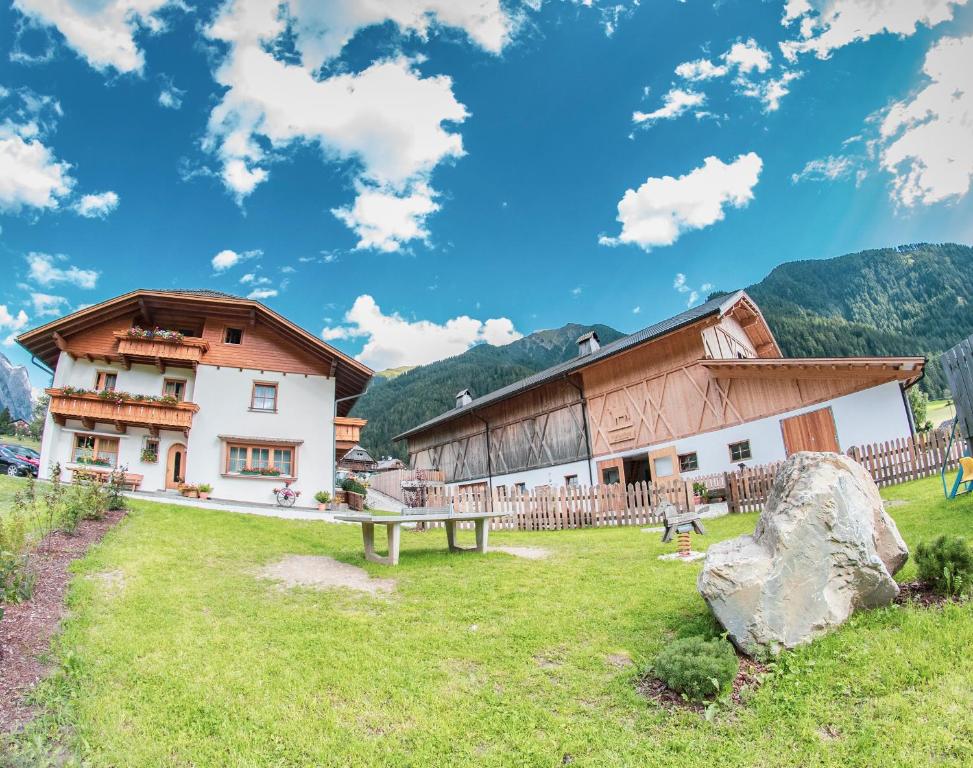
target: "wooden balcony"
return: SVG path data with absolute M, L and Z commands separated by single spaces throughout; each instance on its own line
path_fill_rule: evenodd
M 156 365 L 162 373 L 168 367 L 195 368 L 209 347 L 209 343 L 202 338 L 192 337 L 185 337 L 179 341 L 164 341 L 156 339 L 132 337 L 122 330 L 113 334 L 118 341 L 118 356 L 126 367 L 134 363 L 144 363 Z
M 63 426 L 68 418 L 80 420 L 86 429 L 94 429 L 97 423 L 112 424 L 118 433 L 126 433 L 128 426 L 147 428 L 154 436 L 161 430 L 180 431 L 187 435 L 192 425 L 193 416 L 199 409 L 198 404 L 186 402 L 171 404 L 147 401 L 128 400 L 118 403 L 100 398 L 97 394 L 85 393 L 66 393 L 57 387 L 45 390 L 50 397 L 50 413 L 56 422 Z
M 336 451 L 335 462 L 339 461 L 344 455 L 358 444 L 360 440 L 361 430 L 367 423 L 367 420 L 358 418 L 346 417 L 337 417 L 334 419 L 335 431 L 335 441 Z

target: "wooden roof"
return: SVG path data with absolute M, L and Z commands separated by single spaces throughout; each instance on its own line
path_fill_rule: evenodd
M 197 311 L 211 317 L 246 320 L 251 325 L 258 320 L 302 350 L 327 362 L 336 381 L 336 398 L 352 397 L 363 392 L 374 371 L 257 301 L 210 290 L 170 290 L 138 289 L 69 314 L 26 332 L 17 337 L 17 342 L 32 355 L 52 368 L 56 366 L 59 353 L 58 340 L 111 319 L 139 312 L 147 316 L 153 312 L 180 311 Z M 339 404 L 339 414 L 347 413 L 353 402 L 349 400 Z
M 735 316 L 765 356 L 781 358 L 781 352 L 760 310 L 745 291 L 739 290 L 728 294 L 721 295 L 688 310 L 603 346 L 590 354 L 580 355 L 475 399 L 471 403 L 447 411 L 393 438 L 397 442 L 492 404 L 509 398 L 553 380 L 561 378 L 613 356 L 620 354 L 702 321 L 725 316 Z

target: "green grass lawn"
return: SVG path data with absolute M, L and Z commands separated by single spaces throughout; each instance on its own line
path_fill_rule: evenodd
M 0 443 L 21 445 L 32 448 L 39 452 L 40 450 L 40 441 L 30 437 L 23 437 L 8 435 L 0 436 Z
M 932 422 L 933 426 L 937 427 L 943 422 L 947 420 L 951 420 L 955 418 L 955 407 L 952 400 L 930 400 L 927 409 L 927 419 Z
M 942 609 L 888 608 L 860 614 L 836 633 L 783 657 L 774 674 L 743 707 L 718 711 L 710 721 L 690 711 L 666 711 L 636 694 L 634 680 L 669 638 L 717 630 L 694 584 L 700 565 L 656 560 L 674 547 L 637 528 L 534 533 L 492 533 L 491 543 L 545 546 L 553 555 L 534 562 L 499 553 L 448 555 L 443 531 L 403 534 L 401 566 L 392 569 L 363 562 L 359 527 L 283 520 L 139 502 L 131 515 L 79 564 L 69 597 L 71 615 L 53 657 L 61 669 L 36 695 L 49 712 L 32 731 L 60 740 L 91 766 L 727 766 L 838 766 L 969 765 L 973 751 L 973 605 L 949 605 Z M 398 581 L 391 596 L 371 596 L 345 591 L 286 590 L 254 577 L 255 570 L 290 553 L 328 555 Z M 905 501 L 891 510 L 910 546 L 944 530 L 973 536 L 973 499 L 944 502 L 934 478 L 888 490 L 887 497 Z M 752 530 L 756 514 L 709 521 L 700 546 Z M 619 668 L 612 656 L 626 654 L 635 666 Z

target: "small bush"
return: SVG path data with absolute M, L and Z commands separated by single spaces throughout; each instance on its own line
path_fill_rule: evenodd
M 34 577 L 28 569 L 28 555 L 30 543 L 26 516 L 16 504 L 6 515 L 0 516 L 0 602 L 19 602 L 29 599 L 33 592 Z
M 347 492 L 353 492 L 364 496 L 367 495 L 367 488 L 354 478 L 347 478 L 342 481 L 342 489 Z
M 331 500 L 331 496 L 329 492 L 325 491 L 320 491 L 315 494 L 314 499 L 320 504 L 328 504 Z
M 126 508 L 126 500 L 123 494 L 124 484 L 125 468 L 116 468 L 110 475 L 104 489 L 104 502 L 105 510 L 121 510 Z
M 705 640 L 701 637 L 691 637 L 673 641 L 656 658 L 654 666 L 655 675 L 673 690 L 695 701 L 718 695 L 727 690 L 738 672 L 738 660 L 732 645 L 724 639 Z
M 916 550 L 915 557 L 919 579 L 928 584 L 938 593 L 950 596 L 956 596 L 969 593 L 973 587 L 973 552 L 963 537 L 941 535 L 931 542 L 920 542 Z

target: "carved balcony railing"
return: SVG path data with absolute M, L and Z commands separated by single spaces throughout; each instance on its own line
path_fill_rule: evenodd
M 86 429 L 94 429 L 96 424 L 110 424 L 120 433 L 125 433 L 130 426 L 147 428 L 154 436 L 161 430 L 170 430 L 188 433 L 192 426 L 193 416 L 200 409 L 197 404 L 189 402 L 167 403 L 154 401 L 127 399 L 120 402 L 105 399 L 97 394 L 66 391 L 58 387 L 45 390 L 50 397 L 50 413 L 56 422 L 63 426 L 68 419 L 80 420 Z
M 334 420 L 336 453 L 335 460 L 338 461 L 349 451 L 359 443 L 362 428 L 367 424 L 367 420 L 358 418 L 346 417 L 336 417 Z
M 126 367 L 132 363 L 144 363 L 156 365 L 163 372 L 167 366 L 195 369 L 210 344 L 202 338 L 194 337 L 184 337 L 177 341 L 135 337 L 129 335 L 122 330 L 113 334 L 118 341 L 118 356 Z

